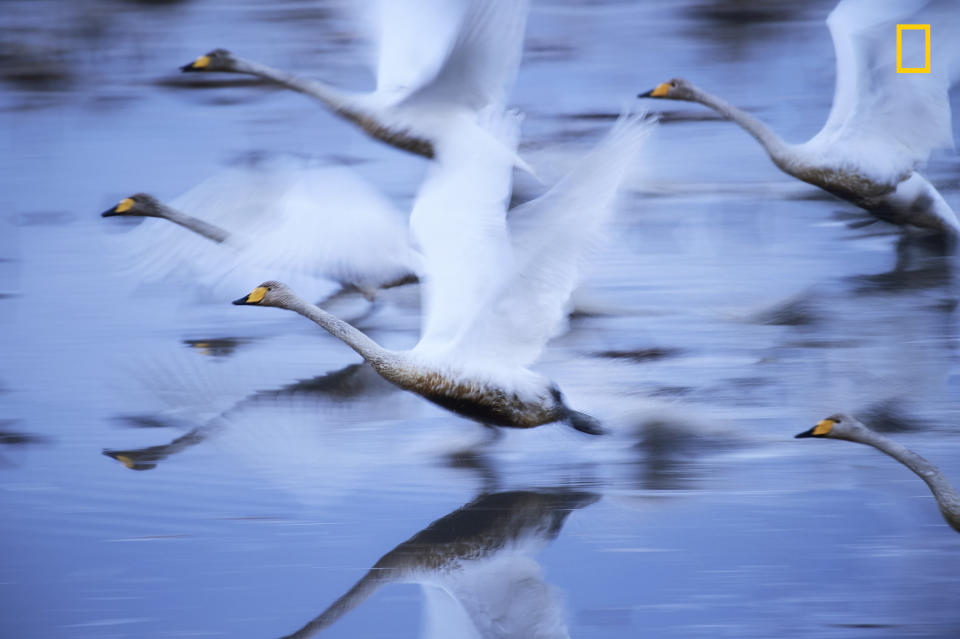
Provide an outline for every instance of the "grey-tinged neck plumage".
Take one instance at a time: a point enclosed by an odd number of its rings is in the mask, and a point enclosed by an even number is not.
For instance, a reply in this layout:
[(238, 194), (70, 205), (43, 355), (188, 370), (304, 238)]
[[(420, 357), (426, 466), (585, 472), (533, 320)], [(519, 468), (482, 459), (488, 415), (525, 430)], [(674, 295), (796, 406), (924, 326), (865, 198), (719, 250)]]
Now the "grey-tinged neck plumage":
[(228, 239), (230, 235), (228, 231), (217, 226), (182, 212), (163, 204), (159, 204), (159, 217), (163, 217), (175, 223), (191, 230), (217, 243), (222, 243)]
[(907, 467), (920, 477), (927, 484), (936, 500), (944, 518), (953, 529), (960, 533), (960, 497), (939, 469), (924, 458), (896, 442), (871, 430), (863, 429), (856, 441), (872, 446), (892, 457)]
[(463, 571), (466, 562), (485, 559), (498, 554), (520, 538), (528, 537), (548, 542), (556, 538), (569, 514), (574, 510), (586, 507), (599, 499), (598, 495), (586, 492), (559, 489), (540, 491), (510, 491), (482, 496), (434, 522), (381, 557), (377, 562), (351, 589), (303, 627), (282, 639), (305, 639), (328, 627), (367, 599), (382, 585), (403, 581), (424, 581), (424, 576), (435, 575), (429, 581), (452, 567)]
[(789, 146), (764, 123), (750, 114), (732, 105), (727, 102), (696, 87), (690, 86), (690, 100), (698, 102), (712, 109), (741, 126), (760, 143), (777, 166), (788, 172), (787, 168), (790, 164)]
[(311, 96), (337, 112), (350, 108), (351, 103), (355, 101), (355, 97), (348, 93), (335, 88), (323, 82), (312, 80), (258, 63), (240, 58), (234, 58), (231, 69), (233, 72), (251, 75), (263, 78), (289, 89)]
[(261, 77), (284, 87), (309, 96), (319, 101), (342, 117), (355, 123), (369, 135), (390, 145), (427, 158), (433, 158), (435, 153), (434, 146), (430, 140), (411, 131), (406, 127), (388, 124), (371, 109), (364, 106), (364, 96), (340, 90), (326, 83), (305, 78), (258, 63), (234, 57), (230, 71)]
[(329, 627), (350, 611), (358, 606), (367, 599), (384, 584), (396, 580), (393, 576), (394, 570), (373, 568), (369, 571), (346, 593), (338, 599), (319, 615), (291, 634), (285, 636), (280, 639), (302, 639), (312, 636)]
[(382, 375), (384, 369), (396, 367), (399, 363), (399, 353), (384, 348), (348, 323), (298, 297), (292, 295), (285, 305), (288, 309), (296, 312), (313, 321), (349, 346), (375, 367)]

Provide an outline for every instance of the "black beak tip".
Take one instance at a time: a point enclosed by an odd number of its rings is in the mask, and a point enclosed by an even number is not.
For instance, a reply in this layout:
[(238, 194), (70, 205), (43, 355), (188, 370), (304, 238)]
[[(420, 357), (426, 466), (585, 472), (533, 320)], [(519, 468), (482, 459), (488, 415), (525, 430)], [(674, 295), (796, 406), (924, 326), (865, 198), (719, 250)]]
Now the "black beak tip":
[(795, 438), (808, 438), (813, 437), (812, 432), (811, 430), (807, 430), (802, 432), (795, 435)]
[(193, 72), (199, 70), (195, 67), (193, 62), (192, 62), (179, 67), (179, 69), (183, 72)]
[(235, 305), (247, 305), (247, 300), (248, 296), (244, 296), (233, 301), (232, 304)]
[(116, 213), (115, 208), (111, 208), (101, 213), (101, 217), (110, 217), (119, 215), (120, 214)]
[(642, 98), (651, 97), (652, 91), (654, 90), (651, 90), (646, 92), (638, 94), (637, 96), (638, 98)]

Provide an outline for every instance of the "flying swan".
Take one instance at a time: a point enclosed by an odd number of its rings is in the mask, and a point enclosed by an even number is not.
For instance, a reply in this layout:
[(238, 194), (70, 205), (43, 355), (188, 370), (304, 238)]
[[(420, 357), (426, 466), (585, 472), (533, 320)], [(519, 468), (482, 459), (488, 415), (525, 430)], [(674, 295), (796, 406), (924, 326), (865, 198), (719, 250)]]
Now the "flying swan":
[[(181, 67), (183, 72), (230, 72), (260, 77), (316, 99), (336, 114), (356, 124), (370, 136), (397, 148), (429, 158), (435, 157), (437, 143), (452, 127), (462, 127), (465, 122), (475, 122), (479, 113), (487, 106), (503, 104), (516, 75), (521, 56), (529, 0), (381, 0), (367, 16), (378, 32), (378, 54), (375, 66), (377, 88), (368, 94), (345, 91), (319, 81), (308, 79), (235, 56), (225, 49), (216, 49)], [(514, 158), (518, 166), (529, 169), (519, 158)]]
[[(314, 166), (289, 158), (275, 159), (252, 166), (233, 167), (223, 170), (174, 200), (176, 205), (166, 205), (147, 193), (134, 194), (101, 214), (105, 216), (163, 218), (193, 232), (189, 234), (173, 226), (161, 230), (152, 220), (126, 235), (126, 243), (145, 279), (159, 279), (186, 265), (209, 284), (231, 273), (254, 274), (282, 273), (333, 281), (348, 289), (355, 289), (371, 300), (380, 289), (417, 281), (421, 256), (410, 246), (408, 222), (386, 199), (356, 173), (344, 167)], [(203, 220), (185, 211), (196, 212)]]
[(562, 420), (581, 432), (598, 435), (603, 431), (595, 419), (569, 408), (556, 384), (529, 369), (547, 342), (564, 324), (566, 303), (578, 280), (579, 261), (610, 215), (623, 175), (654, 123), (643, 116), (621, 118), (607, 137), (574, 170), (542, 196), (513, 209), (508, 223), (505, 206), (512, 187), (512, 158), (519, 132), (519, 115), (499, 111), (490, 115), (481, 132), (467, 125), (431, 167), (411, 214), (411, 230), (425, 260), (422, 280), (423, 322), (420, 341), (409, 351), (386, 350), (352, 326), (300, 298), (284, 284), (268, 280), (234, 304), (281, 307), (304, 315), (349, 345), (389, 381), (450, 410), (488, 425), (527, 428)]
[[(819, 187), (866, 210), (878, 218), (896, 224), (909, 224), (956, 236), (960, 231), (957, 215), (931, 183), (915, 170), (936, 147), (953, 147), (948, 91), (950, 82), (948, 62), (933, 58), (931, 73), (896, 73), (895, 23), (915, 20), (904, 15), (926, 2), (903, 0), (879, 2), (875, 0), (842, 0), (826, 19), (836, 51), (836, 86), (832, 109), (824, 127), (811, 140), (801, 144), (787, 144), (760, 120), (678, 77), (638, 96), (699, 102), (740, 125), (764, 147), (774, 164), (785, 173)], [(948, 28), (936, 31), (934, 52), (947, 48)]]

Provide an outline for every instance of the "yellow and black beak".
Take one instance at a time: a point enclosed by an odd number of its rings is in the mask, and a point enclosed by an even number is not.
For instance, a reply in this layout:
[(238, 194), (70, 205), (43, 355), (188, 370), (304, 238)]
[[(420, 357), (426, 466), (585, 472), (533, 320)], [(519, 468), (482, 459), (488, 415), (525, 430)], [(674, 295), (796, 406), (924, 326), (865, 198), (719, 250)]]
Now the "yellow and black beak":
[(670, 88), (670, 83), (664, 82), (648, 92), (642, 93), (637, 96), (639, 98), (658, 98), (665, 97)]
[(114, 451), (104, 450), (103, 454), (116, 460), (123, 464), (128, 469), (141, 471), (156, 468), (156, 463), (146, 458), (141, 459), (140, 456), (136, 455), (131, 451)]
[(131, 198), (125, 198), (115, 206), (105, 211), (100, 215), (103, 217), (108, 217), (121, 215), (129, 211), (134, 206), (134, 200)]
[(209, 70), (208, 69), (211, 59), (209, 55), (204, 55), (199, 57), (191, 63), (181, 66), (180, 69), (183, 72), (192, 72)]
[(836, 422), (830, 419), (824, 419), (812, 428), (808, 430), (795, 435), (795, 438), (826, 437), (831, 431)]
[(249, 294), (232, 302), (235, 305), (255, 305), (260, 303), (263, 299), (267, 291), (265, 287), (261, 286), (256, 288)]

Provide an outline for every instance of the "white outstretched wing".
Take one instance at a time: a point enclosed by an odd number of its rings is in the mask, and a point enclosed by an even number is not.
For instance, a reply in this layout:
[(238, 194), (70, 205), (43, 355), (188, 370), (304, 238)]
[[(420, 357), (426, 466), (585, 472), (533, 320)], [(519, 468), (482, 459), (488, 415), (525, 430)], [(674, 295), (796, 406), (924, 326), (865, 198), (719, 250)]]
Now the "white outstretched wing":
[(380, 0), (368, 4), (365, 20), (375, 33), (376, 45), (375, 69), (378, 93), (406, 95), (427, 83), (436, 75), (453, 46), (466, 9), (466, 0)]
[(611, 217), (624, 174), (634, 161), (641, 146), (655, 125), (653, 120), (640, 115), (622, 117), (603, 141), (583, 159), (575, 169), (541, 197), (517, 207), (510, 212), (509, 223), (513, 260), (513, 270), (461, 335), (453, 349), (466, 360), (477, 362), (485, 361), (498, 366), (528, 366), (538, 357), (544, 346), (564, 325), (569, 297), (578, 282), (581, 266), (589, 251), (604, 234), (604, 227)]
[(419, 269), (418, 255), (411, 249), (407, 221), (380, 193), (353, 171), (344, 167), (318, 167), (299, 170), (286, 187), (253, 223), (242, 229), (245, 239), (244, 248), (236, 254), (235, 263), (252, 263), (281, 275), (285, 273), (302, 273), (343, 283), (372, 288), (399, 280)]
[(461, 637), (551, 639), (565, 639), (569, 637), (562, 606), (554, 589), (544, 581), (540, 565), (532, 558), (522, 554), (506, 552), (493, 558), (462, 562), (459, 570), (444, 576), (439, 585), (424, 584), (425, 603), (423, 636), (433, 639), (444, 637)]
[(519, 130), (519, 116), (494, 109), (484, 115), (484, 127), (478, 128), (473, 122), (465, 122), (449, 137), (429, 170), (415, 202), (410, 221), (414, 242), (423, 255), (424, 265), (422, 281), (423, 325), (418, 352), (446, 352), (458, 341), (512, 270), (512, 253), (506, 225), (506, 207), (512, 184), (512, 166)]
[[(956, 59), (953, 54), (957, 49), (953, 42), (960, 34), (951, 35), (947, 22), (953, 23), (943, 3), (929, 3), (925, 0), (842, 0), (827, 19), (837, 57), (836, 88), (833, 105), (825, 127), (808, 143), (843, 150), (845, 155), (862, 163), (875, 178), (890, 179), (924, 161), (934, 148), (953, 146), (948, 90)], [(896, 24), (919, 22), (932, 24), (932, 67), (930, 73), (896, 73)]]
[(226, 230), (234, 236), (229, 245), (219, 245), (189, 230), (163, 219), (146, 218), (133, 230), (123, 235), (121, 246), (130, 271), (140, 280), (149, 282), (178, 277), (205, 286), (216, 285), (224, 267), (235, 259), (237, 244), (243, 242), (242, 229), (255, 223), (279, 193), (284, 192), (290, 183), (290, 174), (284, 171), (250, 165), (242, 165), (224, 169), (177, 197), (167, 202), (171, 207), (204, 220)]
[(286, 158), (226, 169), (169, 203), (173, 208), (221, 227), (231, 235), (222, 246), (166, 220), (148, 219), (124, 240), (134, 254), (131, 260), (143, 279), (159, 279), (178, 274), (209, 287), (228, 280), (246, 287), (266, 279), (294, 280), (312, 291), (311, 278), (368, 286), (395, 280), (418, 268), (418, 258), (410, 248), (405, 220), (381, 195), (353, 171), (343, 167), (315, 166), (304, 160)]
[(406, 104), (447, 104), (463, 106), (472, 110), (479, 110), (489, 105), (504, 105), (508, 93), (514, 82), (522, 54), (529, 0), (468, 0), (453, 44), (434, 77), (406, 99)]

